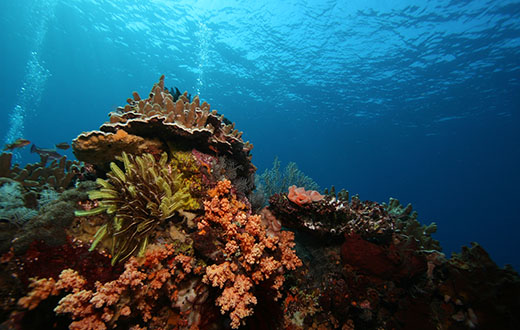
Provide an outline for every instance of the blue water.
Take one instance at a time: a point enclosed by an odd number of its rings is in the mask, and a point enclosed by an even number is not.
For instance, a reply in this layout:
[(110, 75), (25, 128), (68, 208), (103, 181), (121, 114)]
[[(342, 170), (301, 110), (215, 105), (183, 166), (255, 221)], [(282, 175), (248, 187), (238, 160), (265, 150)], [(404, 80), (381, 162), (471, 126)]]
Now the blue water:
[[(481, 243), (499, 265), (510, 263), (520, 270), (520, 219), (519, 215), (520, 195), (520, 1), (303, 1), (177, 1), (30, 0), (0, 2), (0, 129), (2, 144), (22, 136), (45, 148), (72, 139), (83, 131), (96, 129), (108, 118), (106, 114), (124, 103), (134, 89), (144, 96), (163, 73), (167, 84), (197, 94), (231, 119), (254, 145), (253, 161), (261, 174), (277, 154), (282, 162), (293, 161), (323, 187), (345, 188), (363, 198), (382, 202), (394, 197), (414, 205), (422, 222), (438, 222), (437, 236), (448, 255), (473, 241)], [(15, 155), (20, 162), (38, 161), (26, 147)]]

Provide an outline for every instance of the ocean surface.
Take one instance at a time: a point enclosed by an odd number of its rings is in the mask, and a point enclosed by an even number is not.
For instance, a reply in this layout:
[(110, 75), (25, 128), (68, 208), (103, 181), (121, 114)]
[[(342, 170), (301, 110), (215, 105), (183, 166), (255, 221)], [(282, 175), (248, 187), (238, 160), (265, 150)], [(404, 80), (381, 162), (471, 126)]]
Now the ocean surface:
[[(413, 205), (423, 223), (437, 222), (439, 231), (433, 236), (440, 241), (447, 256), (473, 241), (479, 242), (500, 266), (509, 263), (520, 271), (520, 114), (520, 1), (358, 1), (177, 1), (30, 0), (0, 2), (0, 138), (3, 144), (22, 137), (43, 148), (74, 139), (79, 133), (96, 129), (108, 119), (108, 113), (124, 103), (134, 90), (145, 96), (163, 73), (166, 77), (166, 85), (197, 94), (235, 123), (253, 145), (253, 162), (261, 173), (270, 166), (277, 155), (284, 165), (292, 161), (322, 187), (344, 188), (366, 200), (385, 202), (391, 197)], [(39, 160), (27, 147), (15, 152), (15, 159), (22, 164)]]

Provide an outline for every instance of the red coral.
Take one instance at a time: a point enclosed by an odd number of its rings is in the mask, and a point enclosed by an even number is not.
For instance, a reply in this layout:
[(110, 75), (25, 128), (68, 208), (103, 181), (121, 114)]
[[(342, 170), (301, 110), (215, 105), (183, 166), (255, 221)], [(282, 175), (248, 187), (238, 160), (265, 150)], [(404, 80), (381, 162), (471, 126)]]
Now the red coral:
[(19, 258), (19, 263), (23, 265), (17, 275), (24, 283), (29, 283), (29, 277), (47, 278), (51, 277), (57, 279), (61, 271), (68, 268), (73, 269), (86, 279), (88, 289), (93, 288), (95, 281), (105, 282), (116, 279), (122, 270), (121, 265), (113, 267), (110, 263), (110, 257), (96, 252), (89, 252), (89, 246), (73, 240), (68, 240), (65, 244), (53, 246), (40, 241), (33, 242), (25, 254)]
[(393, 243), (387, 246), (381, 246), (370, 242), (364, 239), (358, 234), (350, 233), (346, 238), (341, 248), (341, 256), (343, 263), (347, 264), (367, 274), (376, 276), (382, 278), (390, 278), (394, 279), (405, 278), (409, 278), (418, 273), (423, 272), (426, 268), (426, 259), (415, 254), (418, 249), (417, 244), (406, 244), (406, 242), (401, 242)]

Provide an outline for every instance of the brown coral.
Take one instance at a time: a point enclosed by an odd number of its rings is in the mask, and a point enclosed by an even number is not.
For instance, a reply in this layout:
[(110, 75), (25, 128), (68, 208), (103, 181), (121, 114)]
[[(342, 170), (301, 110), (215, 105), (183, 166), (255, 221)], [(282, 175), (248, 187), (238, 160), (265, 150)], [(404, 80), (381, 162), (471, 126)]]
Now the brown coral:
[(116, 133), (109, 133), (100, 131), (96, 131), (80, 134), (74, 141), (74, 153), (78, 159), (88, 159), (89, 163), (95, 164), (99, 166), (104, 166), (114, 160), (114, 155), (119, 155), (124, 152), (131, 154), (153, 153), (156, 154), (164, 148), (161, 141), (154, 139), (145, 139), (137, 135), (129, 134), (125, 131), (121, 129), (114, 132)]
[(12, 153), (2, 153), (0, 156), (0, 177), (7, 177), (19, 182), (25, 187), (47, 187), (55, 190), (61, 192), (70, 187), (73, 179), (79, 172), (79, 162), (67, 160), (65, 156), (59, 159), (55, 159), (48, 163), (48, 156), (45, 155), (41, 156), (40, 162), (32, 164), (27, 164), (24, 168), (20, 168), (17, 163), (12, 167)]
[[(118, 108), (118, 112), (110, 114), (110, 121), (102, 125), (99, 131), (84, 133), (77, 137), (73, 142), (73, 151), (78, 159), (106, 168), (107, 163), (123, 150), (132, 153), (150, 152), (156, 148), (158, 153), (171, 149), (169, 143), (189, 149), (195, 147), (201, 151), (232, 155), (240, 164), (244, 164), (248, 172), (254, 170), (249, 153), (252, 148), (251, 144), (242, 140), (242, 132), (238, 132), (232, 124), (226, 124), (223, 117), (217, 114), (216, 110), (210, 110), (210, 105), (206, 102), (200, 102), (200, 98), (196, 95), (191, 103), (186, 95), (182, 95), (174, 102), (173, 97), (164, 86), (164, 75), (153, 87), (148, 98), (142, 99), (137, 92), (133, 92), (133, 98), (129, 98), (127, 106)], [(121, 130), (129, 134), (123, 138), (117, 136)], [(99, 152), (106, 154), (100, 159)], [(149, 142), (153, 135), (154, 142)], [(118, 141), (114, 144), (108, 142)]]

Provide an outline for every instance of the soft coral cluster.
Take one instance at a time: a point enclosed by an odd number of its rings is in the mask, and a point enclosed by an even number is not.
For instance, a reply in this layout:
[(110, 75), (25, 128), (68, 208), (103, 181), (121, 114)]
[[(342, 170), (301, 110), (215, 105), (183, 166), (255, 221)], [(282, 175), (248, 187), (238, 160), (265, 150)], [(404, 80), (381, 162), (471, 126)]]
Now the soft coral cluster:
[(170, 300), (173, 308), (180, 301), (185, 301), (187, 294), (191, 300), (198, 292), (189, 292), (181, 289), (192, 284), (185, 282), (186, 275), (194, 272), (194, 260), (191, 256), (181, 253), (168, 243), (161, 246), (152, 245), (143, 258), (139, 259), (132, 257), (124, 265), (124, 270), (117, 279), (103, 283), (97, 281), (93, 289), (87, 289), (87, 280), (72, 269), (66, 269), (61, 272), (58, 282), (52, 278), (44, 279), (34, 279), (30, 287), (32, 291), (19, 300), (19, 305), (28, 309), (35, 309), (40, 302), (52, 295), (64, 294), (54, 310), (57, 314), (68, 314), (73, 321), (68, 329), (104, 329), (115, 326), (120, 317), (131, 318), (130, 323), (153, 322), (152, 318), (156, 311), (162, 307), (159, 301)]
[(260, 215), (252, 215), (246, 203), (240, 201), (232, 190), (232, 186), (229, 180), (218, 181), (216, 186), (208, 191), (209, 199), (204, 202), (205, 213), (204, 217), (198, 219), (198, 228), (200, 236), (212, 236), (224, 246), (223, 260), (207, 267), (203, 281), (224, 290), (215, 302), (221, 309), (222, 313), (230, 312), (231, 324), (232, 328), (238, 328), (244, 319), (253, 313), (253, 308), (257, 304), (257, 300), (252, 291), (255, 286), (265, 281), (270, 281), (271, 287), (276, 293), (276, 299), (280, 296), (279, 290), (284, 280), (283, 274), (285, 270), (292, 270), (301, 265), (301, 261), (294, 252), (294, 237), (292, 232), (281, 231), (274, 235), (268, 235)]

